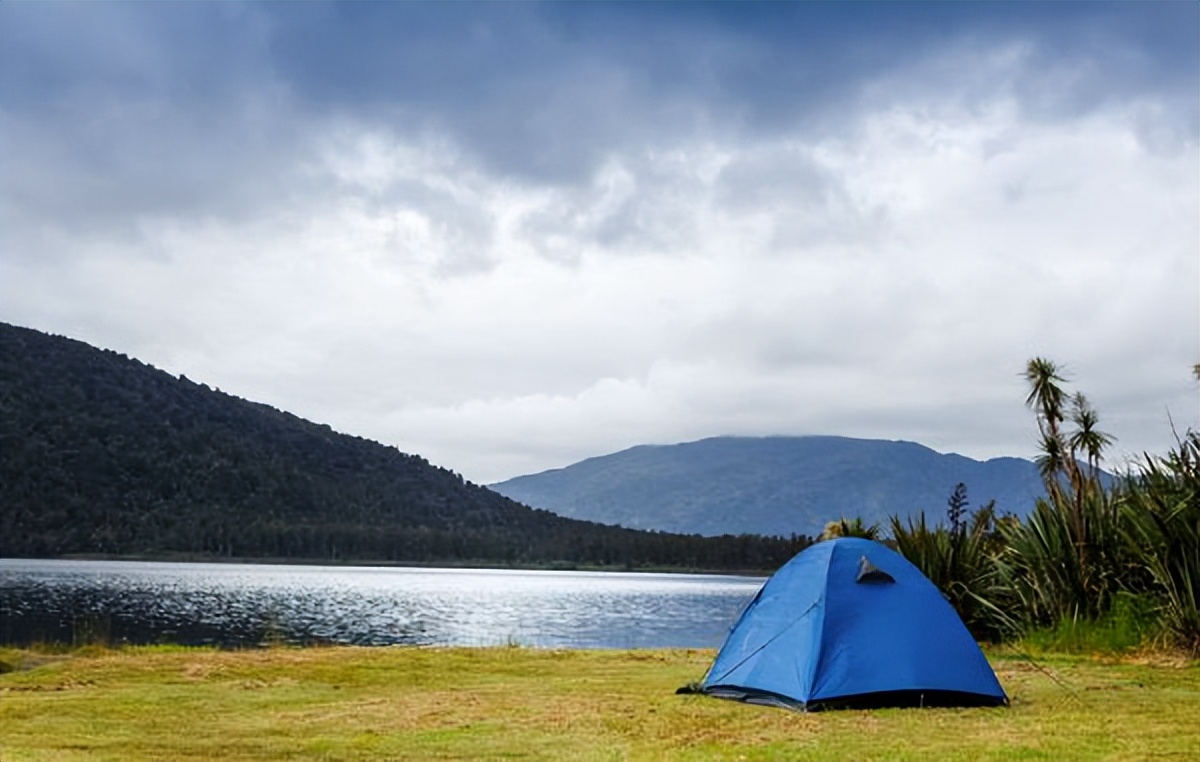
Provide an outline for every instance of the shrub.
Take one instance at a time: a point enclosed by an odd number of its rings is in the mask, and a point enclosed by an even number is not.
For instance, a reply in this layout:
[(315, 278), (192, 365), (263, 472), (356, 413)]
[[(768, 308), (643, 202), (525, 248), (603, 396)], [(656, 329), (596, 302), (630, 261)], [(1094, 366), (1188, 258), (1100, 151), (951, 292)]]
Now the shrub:
[(1122, 580), (1139, 573), (1137, 560), (1130, 557), (1121, 530), (1118, 503), (1113, 494), (1105, 491), (1089, 491), (1078, 502), (1078, 511), (1073, 513), (1056, 504), (1057, 500), (1039, 500), (1025, 522), (1006, 525), (1002, 530), (1005, 547), (999, 558), (998, 571), (1002, 584), (1010, 589), (1029, 627), (1051, 626), (1063, 621), (1095, 620), (1109, 610), (1114, 593), (1122, 587)]
[(1139, 473), (1126, 479), (1120, 490), (1121, 533), (1128, 552), (1139, 564), (1143, 575), (1129, 579), (1126, 587), (1133, 592), (1144, 592), (1156, 598), (1158, 618), (1164, 633), (1171, 643), (1195, 656), (1200, 656), (1200, 511), (1200, 433), (1192, 431), (1168, 457), (1158, 459), (1147, 457)]
[(968, 522), (955, 521), (961, 514), (954, 514), (952, 498), (951, 528), (928, 526), (924, 512), (904, 523), (895, 515), (889, 519), (896, 549), (935, 584), (955, 609), (973, 635), (980, 640), (998, 641), (1020, 630), (1019, 621), (1007, 613), (1011, 605), (1012, 594), (999, 577), (995, 557), (1002, 548), (997, 534), (993, 505), (985, 506), (974, 513)]

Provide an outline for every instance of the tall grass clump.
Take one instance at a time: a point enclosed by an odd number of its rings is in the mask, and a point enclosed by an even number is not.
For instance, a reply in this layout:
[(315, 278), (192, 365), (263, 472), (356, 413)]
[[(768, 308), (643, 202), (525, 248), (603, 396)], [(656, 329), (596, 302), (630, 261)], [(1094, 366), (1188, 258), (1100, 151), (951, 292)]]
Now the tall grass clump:
[(1120, 487), (1121, 534), (1130, 557), (1136, 558), (1142, 573), (1129, 580), (1137, 586), (1132, 590), (1153, 597), (1157, 621), (1170, 644), (1195, 656), (1200, 656), (1200, 510), (1200, 433), (1191, 430), (1168, 457), (1160, 458), (1146, 457), (1138, 473), (1128, 476)]
[(842, 516), (839, 520), (827, 522), (819, 539), (823, 541), (843, 537), (854, 537), (872, 540), (878, 540), (880, 533), (878, 524), (866, 525), (861, 517), (850, 519)]
[(1138, 649), (1155, 638), (1160, 629), (1155, 616), (1153, 599), (1119, 590), (1113, 597), (1111, 605), (1107, 612), (1094, 619), (1062, 619), (1052, 626), (1027, 631), (1023, 638), (1024, 644), (1036, 651), (1062, 653), (1117, 653)]
[(1136, 559), (1130, 554), (1122, 532), (1118, 498), (1113, 493), (1100, 490), (1089, 493), (1076, 505), (1077, 515), (1073, 515), (1051, 500), (1038, 500), (1025, 521), (1001, 527), (1005, 547), (997, 559), (997, 574), (1001, 585), (1010, 590), (1027, 627), (1053, 627), (1064, 621), (1075, 622), (1098, 619), (1110, 609), (1115, 593), (1129, 585), (1130, 576), (1145, 576)]
[(924, 511), (904, 522), (896, 515), (890, 516), (890, 528), (896, 549), (938, 587), (956, 610), (976, 639), (997, 642), (1018, 631), (1021, 624), (1010, 615), (1012, 594), (997, 575), (996, 558), (1002, 548), (993, 502), (972, 513), (967, 511), (966, 486), (960, 482), (948, 502), (948, 526), (928, 525)]

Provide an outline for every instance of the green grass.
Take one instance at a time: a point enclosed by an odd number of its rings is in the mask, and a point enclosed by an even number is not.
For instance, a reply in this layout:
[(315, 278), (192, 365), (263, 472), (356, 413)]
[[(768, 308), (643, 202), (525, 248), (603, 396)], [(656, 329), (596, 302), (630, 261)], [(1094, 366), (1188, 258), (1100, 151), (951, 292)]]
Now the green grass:
[(236, 652), (171, 648), (87, 649), (65, 653), (0, 649), (0, 732), (0, 758), (3, 762), (108, 760), (132, 762), (155, 760), (887, 760), (1200, 760), (1200, 663), (1040, 655), (1036, 664), (1005, 652), (991, 654), (997, 673), (1013, 701), (1011, 708), (854, 711), (803, 714), (673, 693), (676, 687), (701, 677), (714, 654), (710, 651), (555, 651), (513, 648), (278, 648)]
[(1052, 627), (1033, 629), (1026, 634), (1023, 643), (1033, 650), (1064, 653), (1101, 653), (1116, 654), (1138, 651), (1167, 641), (1153, 613), (1154, 601), (1147, 597), (1140, 597), (1121, 592), (1116, 595), (1109, 611), (1095, 619), (1063, 619)]

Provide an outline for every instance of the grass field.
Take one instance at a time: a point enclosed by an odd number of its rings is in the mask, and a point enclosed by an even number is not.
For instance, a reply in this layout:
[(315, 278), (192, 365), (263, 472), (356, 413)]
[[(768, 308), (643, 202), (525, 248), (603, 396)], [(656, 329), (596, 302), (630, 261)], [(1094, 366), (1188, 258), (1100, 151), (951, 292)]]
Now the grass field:
[(673, 693), (677, 687), (701, 677), (713, 655), (712, 651), (554, 651), (520, 648), (321, 648), (226, 651), (159, 648), (85, 649), (63, 655), (0, 649), (0, 714), (0, 757), (4, 762), (108, 760), (123, 762), (221, 760), (1200, 760), (1200, 664), (1148, 659), (1106, 659), (1040, 655), (1036, 662), (1003, 652), (990, 656), (1013, 705), (999, 709), (923, 709), (798, 713)]

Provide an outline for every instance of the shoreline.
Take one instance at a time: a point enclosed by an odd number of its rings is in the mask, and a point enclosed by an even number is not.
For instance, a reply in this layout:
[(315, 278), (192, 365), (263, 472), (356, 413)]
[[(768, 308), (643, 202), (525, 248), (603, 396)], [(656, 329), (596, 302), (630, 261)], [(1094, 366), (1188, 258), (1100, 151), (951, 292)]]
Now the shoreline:
[(10, 556), (0, 553), (0, 561), (117, 561), (159, 563), (181, 563), (234, 564), (276, 566), (312, 566), (336, 568), (349, 567), (433, 569), (540, 571), (561, 572), (573, 571), (607, 573), (666, 574), (768, 578), (775, 570), (755, 569), (709, 569), (701, 567), (686, 567), (651, 565), (595, 565), (563, 561), (537, 564), (516, 564), (482, 559), (431, 561), (402, 561), (355, 559), (317, 559), (257, 557), (217, 556), (194, 554), (66, 554), (50, 556)]

